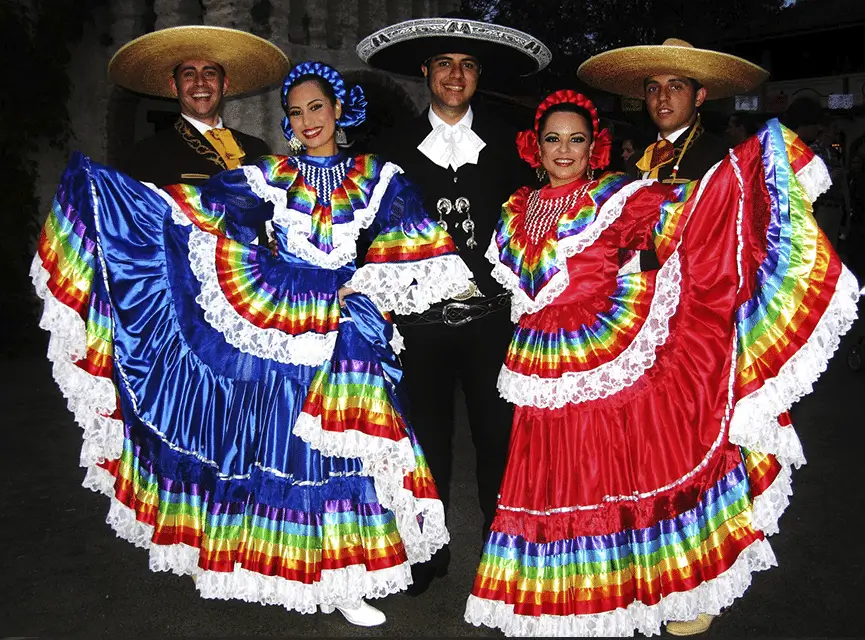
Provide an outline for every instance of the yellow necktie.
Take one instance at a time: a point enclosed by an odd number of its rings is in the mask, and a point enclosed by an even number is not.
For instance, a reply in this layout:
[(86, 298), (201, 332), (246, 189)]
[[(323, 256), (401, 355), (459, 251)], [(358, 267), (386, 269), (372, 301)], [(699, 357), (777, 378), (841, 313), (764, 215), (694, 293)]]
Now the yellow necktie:
[(222, 128), (213, 128), (205, 132), (205, 137), (209, 140), (221, 157), (229, 169), (234, 169), (240, 166), (245, 155), (235, 140), (230, 130)]

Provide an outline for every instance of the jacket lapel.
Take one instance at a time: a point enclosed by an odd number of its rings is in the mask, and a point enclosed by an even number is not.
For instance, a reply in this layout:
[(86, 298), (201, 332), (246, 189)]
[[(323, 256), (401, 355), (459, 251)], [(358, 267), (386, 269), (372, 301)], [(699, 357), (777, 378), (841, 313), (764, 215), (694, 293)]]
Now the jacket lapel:
[(206, 138), (202, 135), (193, 127), (189, 126), (183, 117), (179, 117), (174, 126), (184, 143), (198, 154), (222, 169), (228, 169), (219, 153), (212, 146)]

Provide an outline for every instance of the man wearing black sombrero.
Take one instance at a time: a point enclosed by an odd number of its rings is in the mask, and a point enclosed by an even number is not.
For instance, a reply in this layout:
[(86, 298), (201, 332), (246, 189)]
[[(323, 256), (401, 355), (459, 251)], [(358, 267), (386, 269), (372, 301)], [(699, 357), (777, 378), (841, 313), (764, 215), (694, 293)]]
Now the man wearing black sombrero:
[(138, 180), (161, 186), (178, 183), (198, 184), (221, 171), (238, 167), (271, 152), (263, 140), (223, 126), (220, 111), (225, 95), (241, 95), (280, 82), (288, 72), (289, 60), (279, 48), (266, 40), (239, 30), (200, 25), (174, 27), (149, 33), (126, 44), (115, 54), (109, 64), (109, 75), (116, 84), (139, 93), (161, 97), (172, 97), (178, 99), (181, 114), (173, 126), (138, 143), (123, 169)]
[[(669, 38), (660, 45), (644, 45), (614, 49), (597, 55), (584, 62), (578, 69), (578, 77), (591, 86), (619, 95), (645, 100), (650, 117), (658, 129), (658, 140), (648, 147), (636, 166), (639, 177), (657, 179), (663, 182), (681, 183), (699, 178), (726, 155), (728, 147), (722, 139), (705, 130), (701, 122), (698, 110), (705, 100), (717, 99), (751, 91), (768, 77), (768, 71), (739, 57), (715, 51), (697, 48), (683, 40)], [(640, 269), (658, 268), (659, 264), (653, 252), (640, 252)]]
[[(453, 399), (458, 381), (462, 386), (476, 454), (479, 502), (484, 516), (484, 538), (492, 522), (507, 451), (513, 409), (500, 397), (495, 384), (514, 328), (509, 319), (509, 297), (491, 275), (491, 266), (484, 257), (504, 202), (519, 187), (533, 180), (531, 172), (519, 159), (515, 142), (517, 127), (470, 103), (477, 87), (493, 78), (515, 80), (547, 66), (552, 54), (534, 37), (513, 29), (454, 16), (411, 20), (381, 29), (360, 42), (356, 50), (362, 60), (379, 69), (409, 75), (425, 76), (431, 105), (417, 117), (385, 133), (372, 143), (375, 151), (403, 168), (408, 178), (420, 186), (426, 207), (448, 229), (475, 278), (473, 289), (418, 314), (396, 318), (407, 345), (403, 360), (412, 421), (446, 509), (449, 502), (455, 410)], [(413, 567), (414, 583), (408, 593), (416, 595), (425, 591), (433, 577), (446, 575), (450, 554), (445, 548), (426, 564)]]

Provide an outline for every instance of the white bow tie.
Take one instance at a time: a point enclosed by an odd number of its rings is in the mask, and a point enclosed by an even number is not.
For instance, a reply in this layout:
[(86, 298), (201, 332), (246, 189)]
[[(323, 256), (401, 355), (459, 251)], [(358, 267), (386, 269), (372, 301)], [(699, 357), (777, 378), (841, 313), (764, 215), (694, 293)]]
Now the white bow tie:
[(470, 127), (460, 124), (453, 126), (439, 123), (426, 137), (417, 148), (434, 163), (444, 168), (451, 167), (455, 170), (464, 164), (477, 164), (480, 151), (487, 145)]

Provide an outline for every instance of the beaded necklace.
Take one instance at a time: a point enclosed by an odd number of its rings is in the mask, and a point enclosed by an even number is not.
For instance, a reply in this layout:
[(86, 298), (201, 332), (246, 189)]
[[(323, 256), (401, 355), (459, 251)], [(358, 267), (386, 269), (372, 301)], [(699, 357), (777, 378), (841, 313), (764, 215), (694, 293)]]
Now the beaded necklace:
[(324, 206), (330, 205), (331, 196), (334, 190), (345, 180), (350, 166), (353, 162), (353, 158), (346, 158), (346, 160), (331, 167), (321, 167), (296, 158), (295, 161), (300, 172), (306, 182), (315, 189), (317, 203)]

